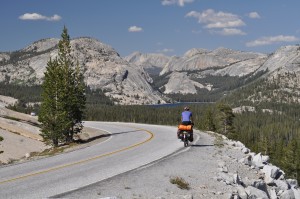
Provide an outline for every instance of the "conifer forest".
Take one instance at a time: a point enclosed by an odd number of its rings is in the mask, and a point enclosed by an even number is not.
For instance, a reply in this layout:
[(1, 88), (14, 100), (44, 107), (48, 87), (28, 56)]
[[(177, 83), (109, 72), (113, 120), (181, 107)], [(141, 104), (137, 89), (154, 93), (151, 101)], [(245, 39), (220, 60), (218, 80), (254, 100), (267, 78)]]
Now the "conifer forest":
[[(239, 140), (254, 152), (260, 152), (264, 155), (269, 155), (272, 163), (278, 166), (285, 171), (288, 177), (297, 179), (299, 182), (300, 162), (300, 105), (295, 103), (294, 104), (278, 103), (265, 103), (255, 104), (248, 102), (247, 105), (255, 107), (255, 112), (246, 109), (246, 110), (240, 113), (233, 113), (232, 108), (239, 106), (238, 100), (243, 91), (239, 91), (230, 97), (222, 99), (214, 103), (192, 103), (188, 105), (193, 113), (195, 128), (202, 130), (214, 131), (226, 135), (229, 139)], [(167, 105), (114, 105), (112, 101), (100, 90), (92, 90), (86, 87), (86, 107), (84, 113), (84, 120), (103, 121), (114, 121), (169, 125), (177, 126), (180, 121), (180, 114), (186, 104), (182, 103)], [(39, 101), (41, 89), (36, 87), (9, 85), (11, 89), (9, 93), (4, 93), (4, 89), (7, 85), (0, 84), (1, 95), (6, 95), (14, 97), (22, 96), (17, 104), (9, 108), (29, 114), (31, 110), (39, 111), (39, 106), (26, 106), (27, 102)], [(224, 129), (226, 123), (227, 125), (226, 132)], [(25, 93), (31, 93), (29, 96)]]
[[(42, 135), (44, 139), (56, 146), (62, 141), (71, 142), (74, 134), (81, 132), (83, 121), (111, 121), (141, 123), (178, 126), (180, 119), (180, 114), (187, 103), (193, 113), (195, 128), (205, 131), (213, 131), (224, 135), (231, 139), (240, 141), (254, 152), (270, 156), (271, 162), (280, 167), (291, 178), (296, 178), (300, 183), (300, 111), (299, 96), (292, 95), (281, 88), (278, 80), (269, 81), (261, 79), (247, 86), (247, 80), (225, 76), (221, 78), (209, 77), (215, 85), (219, 85), (219, 90), (210, 93), (206, 89), (199, 90), (199, 94), (193, 95), (172, 94), (168, 95), (171, 101), (181, 103), (150, 105), (117, 105), (100, 89), (92, 89), (84, 85), (82, 69), (70, 55), (70, 42), (66, 27), (62, 35), (62, 39), (59, 44), (59, 58), (54, 60), (49, 60), (43, 84), (34, 86), (4, 83), (0, 83), (0, 95), (9, 96), (19, 99), (17, 103), (8, 107), (13, 110), (29, 114), (34, 111), (38, 114), (41, 123)], [(161, 88), (165, 80), (163, 77), (156, 79), (156, 84), (152, 85), (154, 89)], [(232, 111), (237, 107), (244, 107), (243, 111), (237, 112)], [(67, 83), (66, 79), (73, 79)], [(256, 78), (263, 74), (258, 74)]]

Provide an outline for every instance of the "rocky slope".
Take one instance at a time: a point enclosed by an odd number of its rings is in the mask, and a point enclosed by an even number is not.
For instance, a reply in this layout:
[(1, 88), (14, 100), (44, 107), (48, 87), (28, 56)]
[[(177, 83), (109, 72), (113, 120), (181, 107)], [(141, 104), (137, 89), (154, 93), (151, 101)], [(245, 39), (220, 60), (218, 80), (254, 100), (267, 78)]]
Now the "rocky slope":
[[(300, 48), (298, 45), (281, 47), (277, 51), (270, 55), (252, 52), (243, 52), (224, 48), (220, 48), (213, 50), (199, 49), (195, 48), (188, 51), (182, 56), (175, 56), (169, 57), (165, 55), (152, 53), (146, 54), (136, 52), (128, 56), (123, 58), (111, 47), (95, 39), (85, 37), (71, 40), (71, 44), (74, 56), (84, 68), (85, 83), (93, 89), (101, 88), (107, 96), (111, 97), (116, 103), (123, 104), (146, 104), (165, 103), (169, 94), (192, 94), (200, 96), (211, 92), (223, 94), (247, 83), (261, 77), (262, 73), (270, 81), (274, 81), (274, 79), (279, 79), (279, 84), (286, 90), (292, 92), (293, 88), (298, 88), (295, 92), (300, 94), (299, 84), (300, 78)], [(23, 84), (41, 84), (48, 60), (53, 57), (57, 56), (57, 44), (60, 39), (42, 39), (25, 48), (14, 52), (6, 52), (0, 53), (0, 82)]]
[(155, 53), (149, 54), (143, 54), (139, 52), (134, 52), (134, 53), (124, 58), (126, 60), (129, 62), (142, 67), (148, 74), (153, 75), (159, 75), (159, 74), (167, 63), (171, 60), (171, 58), (165, 55), (161, 54), (153, 54)]
[(248, 96), (248, 100), (253, 101), (263, 101), (267, 102), (272, 101), (284, 103), (300, 103), (300, 46), (295, 46), (287, 46), (279, 48), (275, 53), (270, 56), (262, 66), (258, 68), (254, 75), (265, 71), (263, 76), (265, 80), (255, 87), (258, 89)]
[[(91, 38), (79, 38), (71, 40), (71, 46), (73, 50), (72, 55), (78, 60), (79, 64), (83, 67), (86, 84), (93, 89), (99, 88), (105, 91), (106, 95), (111, 97), (116, 103), (125, 104), (153, 104), (159, 101), (163, 103), (164, 101), (158, 93), (154, 91), (149, 84), (152, 80), (142, 67), (132, 64), (121, 58), (115, 50), (109, 46)], [(0, 53), (0, 82), (23, 84), (42, 84), (44, 73), (49, 59), (57, 56), (57, 49), (58, 39), (45, 39), (34, 43), (31, 45), (19, 51), (8, 53)]]
[[(165, 94), (196, 94), (201, 95), (201, 89), (208, 91), (220, 92), (229, 91), (226, 86), (235, 89), (235, 85), (244, 86), (245, 82), (249, 83), (259, 78), (263, 77), (267, 79), (266, 84), (275, 82), (276, 81), (281, 90), (274, 92), (286, 92), (293, 96), (293, 101), (299, 101), (300, 91), (300, 45), (282, 47), (270, 55), (263, 54), (259, 53), (235, 51), (230, 49), (220, 48), (211, 51), (204, 49), (192, 49), (187, 52), (181, 57), (170, 57), (169, 62), (161, 62), (161, 65), (157, 64), (161, 70), (158, 77), (165, 79), (159, 86), (161, 92)], [(142, 67), (151, 59), (153, 64), (162, 58), (155, 54), (147, 55), (147, 60), (141, 58), (145, 55), (135, 53), (135, 60), (139, 60), (139, 62), (133, 61), (135, 64), (138, 64)], [(229, 82), (233, 82), (231, 86)], [(265, 97), (261, 96), (262, 100)], [(202, 95), (206, 93), (205, 91)]]
[(300, 88), (300, 83), (299, 85), (300, 79), (300, 46), (286, 46), (278, 49), (257, 71), (257, 72), (265, 70), (268, 70), (267, 77), (270, 81), (274, 79), (278, 80), (279, 84), (287, 89), (290, 88)]
[(127, 60), (140, 66), (145, 68), (156, 66), (156, 71), (162, 78), (166, 78), (167, 82), (159, 87), (164, 94), (174, 94), (178, 93), (183, 94), (197, 94), (200, 89), (205, 89), (209, 91), (216, 89), (214, 83), (206, 80), (200, 80), (206, 78), (209, 76), (228, 76), (241, 78), (251, 74), (258, 70), (264, 63), (268, 59), (268, 55), (259, 53), (235, 51), (230, 49), (221, 48), (211, 51), (204, 49), (197, 49), (195, 48), (188, 51), (181, 57), (174, 56), (167, 59), (158, 54), (146, 54), (135, 53), (127, 57)]
[[(251, 59), (254, 63), (256, 59), (263, 59), (267, 57), (266, 55), (257, 53), (235, 51), (230, 49), (222, 48), (218, 48), (218, 49), (211, 51), (206, 50), (202, 49), (193, 49), (185, 53), (184, 57), (176, 58), (176, 57), (167, 64), (161, 72), (161, 75), (169, 72), (176, 71), (197, 71), (201, 70), (226, 68), (233, 65), (238, 63), (245, 62), (243, 65), (247, 65)], [(252, 71), (250, 70), (247, 72), (249, 73)]]
[[(0, 135), (3, 139), (0, 143), (0, 165), (9, 163), (26, 161), (30, 159), (36, 159), (47, 156), (47, 151), (42, 157), (35, 156), (50, 149), (51, 147), (46, 145), (42, 140), (40, 129), (37, 125), (39, 123), (37, 116), (34, 116), (14, 111), (6, 108), (6, 106), (15, 104), (17, 99), (5, 96), (0, 95)], [(62, 146), (61, 149), (63, 148), (65, 152), (89, 146), (98, 142), (104, 141), (108, 138), (100, 135), (108, 133), (97, 129), (93, 129), (88, 127), (84, 127), (82, 133), (75, 136), (75, 139), (81, 140), (81, 144), (73, 145), (69, 146)]]

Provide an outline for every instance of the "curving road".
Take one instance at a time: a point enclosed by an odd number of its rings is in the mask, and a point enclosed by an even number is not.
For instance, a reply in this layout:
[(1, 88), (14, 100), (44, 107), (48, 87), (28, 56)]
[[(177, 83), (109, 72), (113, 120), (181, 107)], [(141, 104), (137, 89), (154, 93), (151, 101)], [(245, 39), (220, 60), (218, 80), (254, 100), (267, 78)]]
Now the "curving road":
[(167, 156), (183, 148), (183, 144), (176, 139), (176, 127), (152, 125), (127, 123), (93, 122), (85, 122), (85, 126), (103, 130), (112, 135), (105, 141), (83, 149), (51, 157), (29, 162), (2, 167), (0, 169), (0, 198), (47, 198), (59, 194), (71, 191), (111, 177), (142, 166)]

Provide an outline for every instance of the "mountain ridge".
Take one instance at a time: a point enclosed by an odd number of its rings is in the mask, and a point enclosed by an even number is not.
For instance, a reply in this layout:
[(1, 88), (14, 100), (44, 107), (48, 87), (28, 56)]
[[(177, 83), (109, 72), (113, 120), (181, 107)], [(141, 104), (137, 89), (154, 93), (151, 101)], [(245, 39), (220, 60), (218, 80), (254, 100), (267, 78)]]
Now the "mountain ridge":
[[(71, 40), (72, 54), (82, 67), (84, 71), (85, 83), (92, 89), (102, 89), (106, 96), (110, 97), (116, 104), (147, 104), (166, 103), (174, 100), (171, 95), (189, 95), (203, 96), (212, 93), (217, 93), (218, 97), (213, 97), (216, 99), (230, 91), (240, 86), (244, 86), (246, 81), (251, 82), (254, 78), (266, 78), (270, 81), (275, 78), (280, 77), (284, 85), (289, 80), (285, 77), (287, 73), (293, 73), (295, 82), (300, 81), (300, 49), (299, 45), (289, 46), (284, 46), (278, 49), (273, 53), (269, 55), (261, 53), (238, 51), (222, 47), (212, 50), (197, 48), (190, 49), (182, 56), (169, 56), (159, 53), (145, 53), (135, 52), (125, 57), (120, 57), (119, 53), (110, 46), (94, 38), (88, 37), (79, 37)], [(19, 84), (26, 84), (33, 85), (42, 83), (48, 60), (57, 56), (57, 44), (60, 39), (49, 38), (37, 41), (18, 51), (0, 53), (0, 82)], [(204, 99), (196, 97), (199, 101)], [(299, 86), (293, 86), (300, 90)]]
[[(141, 67), (130, 64), (125, 60), (121, 58), (117, 52), (111, 47), (95, 39), (87, 37), (82, 37), (71, 40), (72, 54), (82, 67), (84, 71), (85, 83), (93, 89), (101, 88), (106, 91), (106, 95), (112, 98), (116, 103), (123, 104), (153, 104), (159, 101), (164, 102), (164, 100), (157, 92), (153, 91), (148, 82), (151, 82), (151, 79), (145, 71)], [(59, 40), (53, 39), (43, 39), (45, 40), (40, 40), (18, 51), (11, 53), (1, 53), (0, 66), (0, 82), (19, 84), (41, 84), (47, 64), (50, 58), (55, 58), (58, 52), (56, 46)]]

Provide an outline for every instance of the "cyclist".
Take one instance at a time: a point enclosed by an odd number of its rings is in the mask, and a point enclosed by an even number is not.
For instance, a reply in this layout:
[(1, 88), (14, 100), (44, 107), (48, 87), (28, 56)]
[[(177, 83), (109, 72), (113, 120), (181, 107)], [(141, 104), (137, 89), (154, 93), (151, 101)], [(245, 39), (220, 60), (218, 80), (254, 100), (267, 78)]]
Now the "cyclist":
[[(186, 107), (185, 105), (184, 110), (181, 114), (181, 124), (184, 125), (192, 125), (193, 127), (193, 120), (192, 113), (187, 105)], [(190, 140), (192, 143), (193, 139), (193, 130), (192, 128), (190, 132), (189, 130), (190, 136)], [(178, 129), (177, 134), (178, 139), (181, 139), (180, 136), (181, 131), (182, 130)]]

